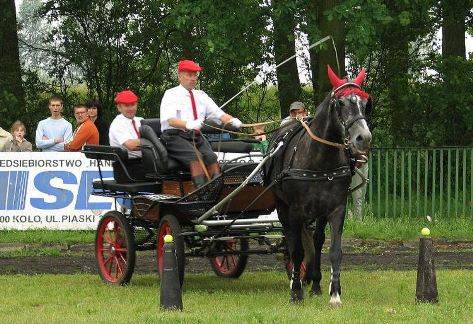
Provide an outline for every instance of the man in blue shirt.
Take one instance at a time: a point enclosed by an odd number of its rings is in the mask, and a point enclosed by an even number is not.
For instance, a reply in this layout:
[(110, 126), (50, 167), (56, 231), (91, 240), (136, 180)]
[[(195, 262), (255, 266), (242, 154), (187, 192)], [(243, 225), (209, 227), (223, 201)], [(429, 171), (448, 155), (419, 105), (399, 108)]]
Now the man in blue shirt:
[(61, 113), (63, 108), (63, 101), (58, 97), (52, 97), (49, 101), (49, 109), (52, 116), (39, 122), (36, 132), (35, 143), (36, 141), (36, 147), (44, 152), (51, 152), (53, 151), (60, 152), (64, 151), (64, 143), (72, 139), (72, 125), (62, 117)]

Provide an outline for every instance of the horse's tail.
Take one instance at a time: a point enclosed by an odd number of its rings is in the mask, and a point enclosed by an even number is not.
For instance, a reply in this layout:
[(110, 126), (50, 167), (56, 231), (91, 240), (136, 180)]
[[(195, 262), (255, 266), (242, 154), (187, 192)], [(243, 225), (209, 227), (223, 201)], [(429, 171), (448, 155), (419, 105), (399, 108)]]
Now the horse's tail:
[(313, 235), (313, 231), (309, 230), (307, 226), (303, 226), (301, 234), (303, 248), (304, 250), (304, 263), (307, 265), (311, 263), (314, 259), (315, 257), (315, 251)]

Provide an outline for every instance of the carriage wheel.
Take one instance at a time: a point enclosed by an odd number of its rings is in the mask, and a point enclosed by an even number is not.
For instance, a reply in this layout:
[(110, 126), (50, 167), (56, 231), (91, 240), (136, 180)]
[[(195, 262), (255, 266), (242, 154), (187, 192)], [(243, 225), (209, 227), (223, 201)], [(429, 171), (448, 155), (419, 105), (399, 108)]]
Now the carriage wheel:
[(161, 277), (164, 267), (163, 263), (164, 257), (164, 236), (168, 234), (172, 235), (174, 239), (180, 283), (182, 287), (184, 276), (185, 265), (184, 242), (184, 238), (180, 235), (181, 231), (181, 227), (176, 217), (172, 215), (165, 215), (161, 220), (159, 226), (157, 237), (157, 259), (158, 273)]
[(130, 282), (134, 269), (136, 253), (133, 232), (131, 227), (124, 215), (116, 211), (109, 211), (103, 216), (98, 225), (96, 234), (95, 247), (96, 258), (99, 274), (103, 281), (109, 284), (124, 285)]
[[(212, 257), (210, 259), (210, 263), (213, 270), (218, 276), (228, 278), (238, 278), (243, 272), (245, 270), (248, 259), (248, 254), (227, 254), (227, 255)], [(243, 239), (241, 240), (234, 240), (223, 242), (217, 242), (216, 251), (219, 252), (247, 252), (249, 248), (248, 240)]]

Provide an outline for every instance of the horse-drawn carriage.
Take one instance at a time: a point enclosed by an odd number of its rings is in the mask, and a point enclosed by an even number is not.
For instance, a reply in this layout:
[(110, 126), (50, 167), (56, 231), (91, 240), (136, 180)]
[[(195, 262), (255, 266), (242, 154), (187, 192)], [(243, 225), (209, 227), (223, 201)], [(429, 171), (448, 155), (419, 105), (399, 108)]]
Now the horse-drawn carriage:
[[(208, 258), (215, 273), (220, 276), (235, 278), (240, 276), (246, 267), (248, 255), (254, 253), (273, 253), (285, 250), (280, 224), (277, 218), (271, 215), (275, 208), (274, 198), (271, 191), (264, 189), (262, 171), (254, 170), (261, 155), (253, 152), (253, 146), (251, 142), (239, 140), (216, 141), (211, 143), (214, 150), (224, 154), (236, 153), (237, 157), (221, 163), (222, 174), (198, 189), (194, 188), (189, 172), (168, 156), (165, 148), (160, 140), (161, 131), (159, 119), (142, 120), (141, 133), (142, 162), (144, 167), (145, 180), (134, 179), (127, 168), (128, 160), (128, 153), (119, 147), (101, 146), (85, 146), (83, 151), (88, 158), (98, 160), (100, 179), (93, 182), (93, 195), (113, 197), (118, 207), (102, 216), (97, 229), (95, 247), (99, 274), (105, 282), (115, 284), (125, 284), (129, 282), (134, 271), (136, 251), (147, 250), (156, 250), (158, 272), (162, 274), (163, 262), (164, 235), (172, 234), (174, 238), (180, 279), (183, 283), (186, 256), (198, 256)], [(120, 180), (103, 178), (101, 164), (103, 160), (113, 161), (114, 174), (120, 174)], [(224, 198), (226, 203), (221, 204), (220, 211), (212, 213), (211, 217), (201, 217)], [(233, 191), (251, 176), (239, 192)], [(261, 215), (270, 215), (261, 219)]]

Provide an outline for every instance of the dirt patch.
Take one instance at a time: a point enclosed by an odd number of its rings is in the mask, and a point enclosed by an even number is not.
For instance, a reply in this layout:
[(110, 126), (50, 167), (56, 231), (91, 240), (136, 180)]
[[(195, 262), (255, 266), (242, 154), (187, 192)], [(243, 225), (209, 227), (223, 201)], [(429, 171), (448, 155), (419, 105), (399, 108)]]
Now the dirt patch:
[[(370, 240), (346, 239), (343, 245), (344, 254), (342, 264), (343, 269), (361, 269), (372, 270), (387, 269), (400, 270), (417, 269), (417, 242), (390, 242)], [(0, 258), (0, 274), (38, 274), (42, 273), (57, 274), (86, 273), (97, 273), (94, 252), (93, 244), (85, 245), (76, 245), (65, 248), (61, 246), (62, 255), (58, 256), (33, 256), (9, 258)], [(473, 269), (473, 241), (449, 242), (436, 239), (437, 251), (435, 261), (436, 269)], [(280, 255), (251, 255), (246, 269), (250, 271), (265, 270), (284, 270), (282, 259)], [(136, 273), (148, 273), (156, 271), (156, 257), (154, 251), (137, 252)], [(208, 259), (191, 257), (187, 259), (186, 272), (197, 273), (211, 271)], [(323, 268), (328, 269), (330, 265), (326, 252), (322, 258)], [(9, 245), (8, 249), (26, 247), (19, 245)]]

